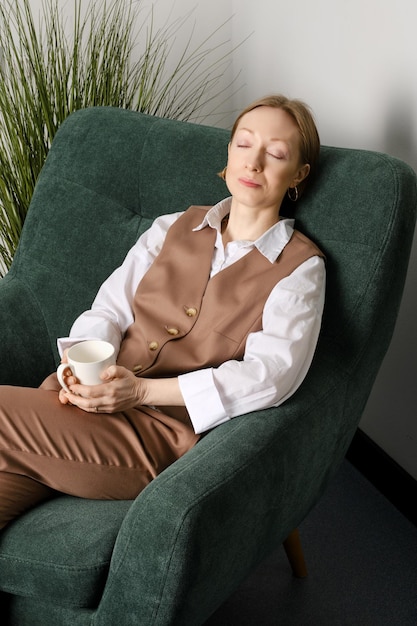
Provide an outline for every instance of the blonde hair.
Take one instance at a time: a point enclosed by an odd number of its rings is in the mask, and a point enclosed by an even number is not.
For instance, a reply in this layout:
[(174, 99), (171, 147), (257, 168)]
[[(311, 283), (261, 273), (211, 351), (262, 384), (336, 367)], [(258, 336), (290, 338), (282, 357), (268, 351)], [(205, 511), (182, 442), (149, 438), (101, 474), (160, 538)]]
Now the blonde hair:
[[(282, 95), (270, 95), (257, 100), (244, 109), (239, 115), (235, 121), (231, 133), (232, 140), (241, 119), (249, 112), (259, 107), (266, 106), (274, 108), (281, 109), (293, 118), (298, 128), (300, 136), (300, 154), (301, 164), (310, 164), (310, 171), (308, 177), (303, 180), (298, 186), (298, 196), (302, 194), (307, 184), (307, 180), (311, 180), (317, 171), (319, 158), (320, 146), (320, 140), (313, 115), (310, 109), (303, 101), (296, 99), (290, 99)], [(224, 170), (219, 174), (224, 179)]]

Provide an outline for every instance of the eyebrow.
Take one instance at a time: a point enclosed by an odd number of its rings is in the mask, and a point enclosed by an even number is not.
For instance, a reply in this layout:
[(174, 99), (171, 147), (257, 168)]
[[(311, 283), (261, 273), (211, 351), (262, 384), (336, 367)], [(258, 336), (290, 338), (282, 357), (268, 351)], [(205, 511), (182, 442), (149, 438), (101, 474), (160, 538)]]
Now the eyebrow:
[[(243, 131), (241, 130), (248, 132), (253, 135), (256, 134), (251, 129), (244, 127), (238, 128), (236, 132)], [(271, 138), (269, 141), (281, 142), (286, 144), (289, 148), (289, 144), (286, 140), (279, 138)]]

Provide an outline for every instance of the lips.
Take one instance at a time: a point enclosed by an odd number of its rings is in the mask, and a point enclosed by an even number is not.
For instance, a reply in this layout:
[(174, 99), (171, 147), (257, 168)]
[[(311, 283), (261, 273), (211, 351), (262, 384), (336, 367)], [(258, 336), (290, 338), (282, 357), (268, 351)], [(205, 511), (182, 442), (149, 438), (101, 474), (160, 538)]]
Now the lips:
[(260, 184), (255, 181), (255, 180), (243, 177), (244, 178), (239, 178), (239, 182), (243, 185), (250, 188), (257, 188), (261, 186)]

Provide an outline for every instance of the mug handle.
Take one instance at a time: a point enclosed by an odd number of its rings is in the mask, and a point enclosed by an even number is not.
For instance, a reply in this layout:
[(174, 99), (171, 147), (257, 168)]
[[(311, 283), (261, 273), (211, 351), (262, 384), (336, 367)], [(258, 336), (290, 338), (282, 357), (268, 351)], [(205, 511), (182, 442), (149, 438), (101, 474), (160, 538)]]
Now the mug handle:
[(56, 372), (58, 380), (62, 387), (65, 391), (70, 392), (69, 388), (67, 386), (64, 381), (64, 375), (63, 377), (64, 371), (69, 368), (72, 372), (71, 366), (67, 363), (61, 363), (58, 367)]

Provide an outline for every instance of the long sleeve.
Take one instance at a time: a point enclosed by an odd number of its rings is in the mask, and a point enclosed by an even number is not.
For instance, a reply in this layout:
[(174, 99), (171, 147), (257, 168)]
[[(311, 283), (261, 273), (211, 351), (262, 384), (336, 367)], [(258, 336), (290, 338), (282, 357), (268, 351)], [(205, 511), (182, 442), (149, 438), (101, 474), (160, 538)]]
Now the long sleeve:
[(248, 336), (243, 361), (228, 361), (216, 368), (210, 368), (179, 376), (180, 387), (195, 430), (198, 434), (239, 415), (282, 403), (294, 393), (304, 379), (312, 360), (319, 334), (324, 303), (325, 283), (325, 271), (323, 259), (313, 256), (286, 278), (280, 281), (272, 291), (264, 307), (262, 330)]
[[(196, 433), (200, 433), (241, 414), (282, 403), (294, 393), (304, 378), (312, 361), (320, 329), (324, 302), (325, 284), (325, 269), (323, 259), (313, 256), (275, 286), (268, 298), (263, 311), (262, 330), (248, 336), (243, 361), (230, 360), (215, 368), (208, 368), (181, 375), (178, 379), (184, 400)], [(57, 339), (60, 352), (74, 343), (91, 338), (109, 340), (118, 352), (127, 329), (133, 321), (132, 305), (138, 284), (160, 251), (168, 228), (182, 214), (179, 212), (157, 218), (149, 230), (143, 234), (127, 255), (123, 264), (103, 283), (90, 310), (79, 316), (73, 325), (69, 337)], [(293, 231), (291, 220), (283, 220), (256, 242), (232, 242), (224, 249), (222, 244), (219, 224), (228, 208), (227, 199), (211, 210), (211, 215), (216, 214), (212, 221), (210, 217), (202, 223), (218, 229), (212, 264), (212, 276), (240, 258), (256, 245), (273, 261), (289, 240)]]

